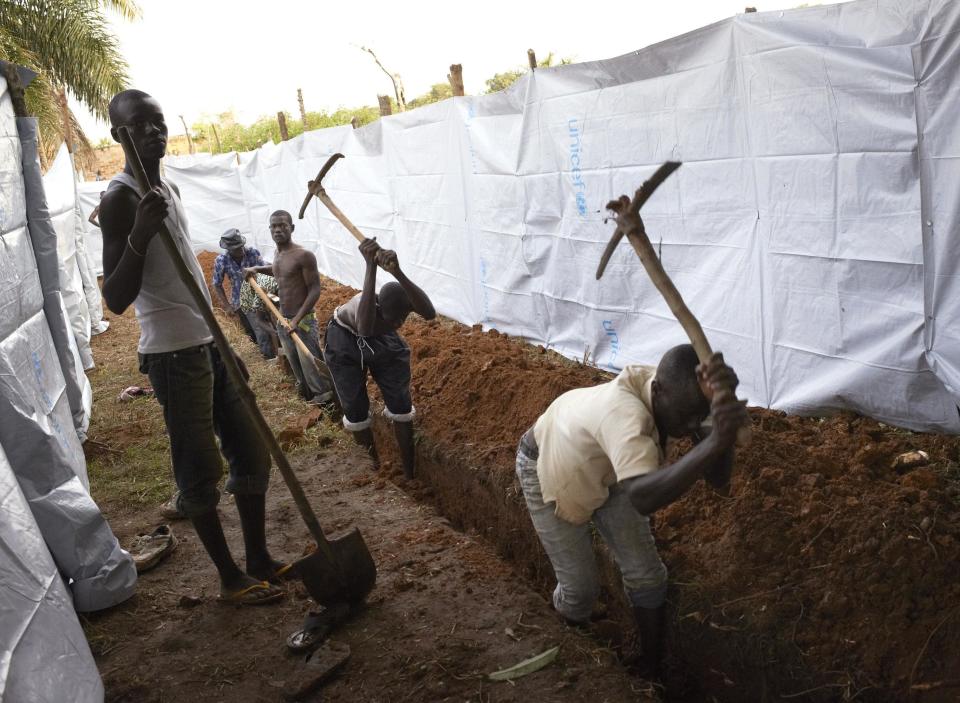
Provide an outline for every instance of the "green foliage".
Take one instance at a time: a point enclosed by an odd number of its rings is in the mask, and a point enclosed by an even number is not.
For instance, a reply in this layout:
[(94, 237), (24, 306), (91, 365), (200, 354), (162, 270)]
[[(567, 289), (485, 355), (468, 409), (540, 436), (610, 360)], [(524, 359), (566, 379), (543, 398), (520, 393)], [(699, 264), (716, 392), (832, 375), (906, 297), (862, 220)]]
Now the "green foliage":
[[(227, 112), (212, 118), (202, 120), (191, 125), (191, 135), (198, 149), (212, 153), (241, 152), (257, 149), (268, 141), (279, 143), (281, 139), (279, 125), (276, 116), (263, 116), (250, 125), (239, 125), (231, 112)], [(351, 124), (352, 118), (357, 117), (359, 127), (380, 118), (379, 108), (371, 106), (364, 106), (356, 109), (340, 108), (332, 112), (307, 112), (307, 131)], [(295, 137), (304, 131), (302, 120), (292, 118), (289, 113), (285, 113), (289, 138)], [(213, 128), (216, 123), (219, 136), (219, 149)]]
[[(528, 72), (529, 68), (519, 68), (496, 74), (485, 81), (487, 87), (486, 93), (493, 93), (507, 88), (514, 84), (523, 75)], [(554, 63), (555, 56), (551, 51), (544, 59), (537, 62), (538, 68), (544, 68), (556, 65), (567, 65), (572, 63), (573, 58), (561, 58), (558, 63)]]
[[(64, 126), (58, 96), (58, 87), (63, 86), (98, 117), (106, 120), (108, 103), (113, 95), (128, 86), (127, 65), (120, 53), (118, 43), (108, 25), (106, 11), (113, 11), (126, 19), (139, 17), (139, 7), (131, 0), (0, 0), (0, 58), (32, 69), (40, 74), (26, 90), (27, 108), (38, 118), (41, 137), (49, 153), (63, 140)], [(89, 144), (71, 113), (71, 130), (89, 150)]]
[[(263, 116), (250, 125), (239, 125), (230, 111), (211, 117), (205, 117), (191, 126), (191, 136), (198, 150), (219, 153), (234, 151), (243, 152), (257, 149), (268, 141), (279, 143), (281, 139), (279, 125), (275, 115)], [(375, 106), (364, 106), (357, 108), (340, 108), (334, 111), (307, 112), (307, 131), (350, 124), (355, 116), (358, 120), (358, 126), (369, 124), (380, 117), (379, 108)], [(411, 109), (438, 102), (452, 97), (452, 87), (447, 83), (438, 83), (431, 86), (428, 92), (407, 102), (407, 108)], [(487, 94), (508, 88), (527, 71), (520, 68), (496, 74), (486, 81)], [(288, 134), (291, 139), (305, 131), (302, 121), (285, 112)], [(566, 58), (556, 61), (552, 52), (539, 62), (537, 67), (547, 67), (570, 64), (572, 59)], [(219, 147), (213, 126), (217, 126), (219, 137)], [(396, 111), (396, 102), (391, 98), (391, 106)]]
[(447, 83), (438, 83), (431, 86), (431, 89), (426, 93), (407, 102), (407, 108), (410, 109), (442, 101), (453, 96), (452, 87)]

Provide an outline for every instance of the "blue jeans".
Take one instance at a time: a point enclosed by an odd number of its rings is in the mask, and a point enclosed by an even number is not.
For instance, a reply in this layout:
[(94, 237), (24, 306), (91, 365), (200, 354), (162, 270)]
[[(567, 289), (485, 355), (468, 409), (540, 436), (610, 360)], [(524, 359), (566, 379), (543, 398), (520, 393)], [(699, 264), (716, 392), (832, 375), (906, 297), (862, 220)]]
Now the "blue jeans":
[[(555, 609), (568, 620), (582, 623), (588, 621), (600, 589), (590, 524), (576, 525), (555, 516), (555, 502), (544, 503), (537, 473), (537, 462), (519, 449), (516, 458), (516, 470), (533, 524), (553, 567), (557, 580), (553, 601)], [(591, 520), (613, 555), (622, 575), (625, 593), (634, 607), (657, 608), (664, 602), (667, 588), (667, 570), (658, 555), (647, 517), (637, 512), (630, 502), (626, 490), (617, 483), (610, 487), (608, 500), (594, 512)]]

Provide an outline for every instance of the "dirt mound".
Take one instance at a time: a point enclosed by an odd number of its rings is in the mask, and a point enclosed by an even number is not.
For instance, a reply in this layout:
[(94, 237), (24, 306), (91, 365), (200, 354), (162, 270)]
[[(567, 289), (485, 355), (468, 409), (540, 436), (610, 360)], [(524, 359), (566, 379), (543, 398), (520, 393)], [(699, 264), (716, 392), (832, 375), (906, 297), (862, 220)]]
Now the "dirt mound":
[[(675, 669), (696, 680), (694, 687), (730, 701), (767, 690), (790, 696), (812, 681), (817, 689), (804, 692), (803, 699), (900, 699), (910, 691), (926, 691), (924, 701), (946, 694), (960, 665), (960, 651), (950, 645), (960, 631), (960, 587), (954, 574), (960, 555), (960, 439), (907, 432), (847, 413), (828, 419), (790, 417), (774, 411), (753, 409), (754, 441), (740, 453), (731, 498), (722, 498), (701, 486), (656, 516), (656, 536), (671, 574), (672, 634)], [(509, 483), (517, 439), (556, 396), (568, 389), (606, 381), (607, 374), (499, 334), (444, 321), (411, 320), (402, 331), (412, 350), (412, 390), (422, 432), (429, 442), (476, 471), (488, 472), (500, 488)], [(322, 319), (355, 292), (328, 282), (317, 308)], [(896, 471), (891, 464), (900, 453), (921, 449), (929, 454), (928, 466)], [(470, 500), (469, 490), (459, 500)]]

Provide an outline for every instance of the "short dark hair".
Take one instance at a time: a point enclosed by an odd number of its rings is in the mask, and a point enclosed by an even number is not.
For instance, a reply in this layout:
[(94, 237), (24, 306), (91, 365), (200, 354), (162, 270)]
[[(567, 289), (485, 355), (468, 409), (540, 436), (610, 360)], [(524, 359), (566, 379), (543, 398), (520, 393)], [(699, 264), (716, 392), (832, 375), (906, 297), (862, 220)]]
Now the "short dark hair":
[(694, 407), (705, 400), (697, 378), (696, 369), (700, 362), (694, 347), (690, 344), (682, 344), (669, 349), (663, 356), (657, 368), (656, 377), (660, 385), (669, 390), (672, 395), (689, 407)]
[(131, 100), (140, 100), (148, 98), (152, 98), (152, 96), (143, 91), (135, 89), (128, 89), (115, 94), (110, 101), (108, 109), (109, 117), (112, 126), (116, 127), (121, 118), (119, 113), (125, 103)]
[(292, 215), (288, 211), (280, 209), (275, 211), (271, 213), (270, 218), (271, 219), (274, 217), (285, 216), (291, 224), (293, 224)]

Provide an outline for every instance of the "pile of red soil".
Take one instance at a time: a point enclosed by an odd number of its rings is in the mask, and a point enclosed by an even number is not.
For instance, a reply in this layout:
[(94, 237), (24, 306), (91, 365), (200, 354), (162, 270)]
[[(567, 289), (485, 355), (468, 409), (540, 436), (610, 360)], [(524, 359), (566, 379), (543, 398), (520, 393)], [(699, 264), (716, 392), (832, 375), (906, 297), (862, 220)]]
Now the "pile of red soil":
[[(900, 700), (913, 694), (927, 700), (952, 700), (960, 681), (960, 649), (954, 645), (960, 635), (960, 438), (907, 432), (846, 413), (829, 419), (789, 417), (777, 412), (753, 408), (754, 443), (740, 451), (730, 498), (718, 496), (701, 485), (656, 516), (656, 538), (671, 574), (672, 652), (713, 696), (727, 688), (729, 700), (766, 690), (793, 697), (793, 682), (816, 682), (800, 699)], [(430, 443), (499, 478), (498, 484), (509, 481), (517, 439), (557, 395), (567, 390), (607, 381), (608, 375), (498, 334), (445, 321), (426, 322), (412, 317), (402, 331), (412, 350), (412, 388), (421, 430)], [(317, 309), (322, 320), (356, 291), (327, 282)], [(891, 464), (900, 453), (921, 449), (929, 454), (928, 466), (896, 471)]]

